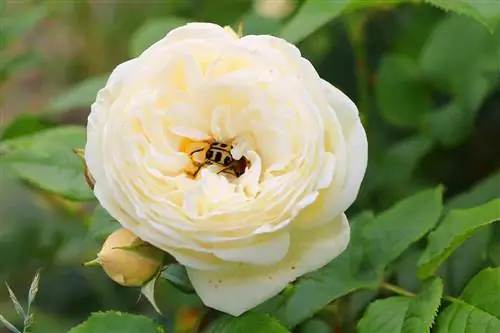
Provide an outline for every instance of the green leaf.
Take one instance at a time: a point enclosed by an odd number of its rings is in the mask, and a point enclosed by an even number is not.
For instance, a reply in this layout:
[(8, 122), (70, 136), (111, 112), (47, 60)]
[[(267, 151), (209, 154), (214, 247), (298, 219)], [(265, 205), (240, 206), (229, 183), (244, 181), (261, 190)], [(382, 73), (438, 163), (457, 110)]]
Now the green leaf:
[(275, 35), (275, 33), (281, 26), (280, 20), (272, 18), (264, 17), (252, 10), (245, 15), (242, 19), (243, 25), (243, 31), (244, 35), (260, 35), (262, 34)]
[(288, 21), (282, 29), (280, 35), (283, 38), (292, 43), (297, 43), (304, 39), (329, 22), (341, 14), (344, 9), (348, 6), (351, 0), (340, 1), (307, 0), (300, 8), (296, 14)]
[(152, 320), (147, 317), (123, 313), (109, 311), (111, 312), (95, 313), (86, 321), (78, 326), (71, 329), (68, 333), (135, 333), (139, 332), (144, 333), (162, 333), (165, 331)]
[(10, 75), (32, 68), (41, 66), (44, 60), (40, 54), (32, 52), (27, 51), (19, 54), (6, 52), (0, 53), (0, 82), (9, 78)]
[(370, 213), (362, 213), (351, 221), (351, 239), (347, 249), (338, 257), (324, 267), (301, 278), (294, 284), (289, 286), (284, 292), (258, 307), (255, 311), (269, 313), (276, 317), (289, 328), (294, 327), (305, 320), (311, 317), (329, 303), (342, 296), (357, 290), (370, 288), (377, 289), (381, 278), (382, 271), (367, 261), (367, 242), (363, 235), (363, 230), (373, 222), (374, 216)]
[(50, 113), (59, 113), (69, 111), (76, 108), (89, 108), (95, 100), (99, 90), (104, 87), (108, 78), (108, 74), (103, 76), (91, 77), (73, 86), (51, 100), (46, 108), (45, 112)]
[(432, 140), (424, 136), (416, 135), (400, 141), (388, 148), (381, 161), (376, 166), (376, 174), (375, 181), (378, 187), (383, 189), (389, 186), (393, 187), (402, 186), (406, 187), (406, 184), (411, 180), (411, 176), (421, 160), (432, 148), (433, 144)]
[(441, 280), (436, 278), (425, 283), (422, 292), (414, 297), (400, 296), (387, 298), (373, 302), (368, 308), (365, 314), (358, 324), (359, 333), (383, 332), (386, 333), (422, 333), (429, 332), (440, 304), (443, 291), (443, 285)]
[(2, 162), (7, 163), (15, 170), (19, 177), (42, 189), (62, 196), (71, 200), (90, 200), (94, 198), (93, 194), (84, 180), (84, 167), (82, 161), (71, 150), (85, 145), (85, 128), (78, 126), (62, 126), (57, 128), (45, 130), (32, 135), (28, 135), (0, 142), (0, 150), (2, 154)]
[(315, 32), (322, 27), (341, 15), (347, 13), (368, 7), (373, 7), (377, 8), (382, 6), (386, 8), (406, 1), (404, 0), (372, 0), (368, 1), (346, 0), (325, 1), (323, 0), (306, 0), (293, 17), (286, 23), (281, 31), (280, 36), (290, 42), (295, 44), (300, 42)]
[(492, 0), (492, 1), (463, 0), (462, 0), (424, 0), (426, 2), (441, 8), (447, 11), (451, 11), (471, 17), (483, 24), (492, 32), (500, 20), (500, 2)]
[(424, 120), (426, 115), (430, 110), (431, 105), (430, 94), (426, 87), (422, 78), (418, 67), (414, 60), (406, 56), (400, 55), (387, 55), (383, 59), (377, 75), (378, 79), (375, 87), (376, 91), (377, 104), (384, 118), (391, 124), (402, 127), (417, 127)]
[(130, 45), (129, 53), (131, 57), (135, 57), (139, 55), (150, 46), (162, 38), (170, 31), (189, 22), (188, 19), (172, 16), (168, 17), (164, 17), (160, 19), (157, 18), (148, 20), (136, 31), (132, 37)]
[(371, 303), (362, 319), (359, 321), (358, 328), (359, 333), (364, 333), (385, 332), (383, 333), (401, 332), (401, 328), (404, 321), (405, 314), (411, 302), (410, 297), (397, 296), (375, 301), (376, 302)]
[(435, 83), (446, 91), (458, 94), (463, 91), (468, 91), (463, 87), (464, 83), (468, 87), (470, 78), (475, 76), (480, 70), (481, 62), (476, 60), (481, 58), (488, 46), (489, 36), (488, 31), (482, 26), (476, 22), (466, 17), (461, 16), (451, 15), (442, 20), (435, 28), (425, 45), (421, 53), (419, 61), (420, 66), (425, 76), (429, 78), (430, 82)]
[(489, 254), (490, 258), (495, 265), (500, 266), (500, 239), (493, 243), (489, 252)]
[(423, 132), (427, 134), (445, 146), (453, 146), (463, 141), (470, 133), (473, 127), (473, 115), (462, 107), (456, 102), (451, 102), (428, 114), (421, 127)]
[(178, 289), (186, 293), (193, 293), (194, 289), (188, 277), (185, 267), (179, 264), (171, 264), (161, 273), (160, 277), (168, 281)]
[(37, 132), (54, 126), (55, 125), (51, 122), (39, 117), (39, 116), (27, 114), (24, 114), (19, 116), (6, 127), (3, 131), (1, 138), (3, 140), (5, 140), (24, 135), (32, 134)]
[(365, 237), (370, 240), (369, 251), (373, 263), (378, 266), (384, 267), (395, 259), (409, 247), (413, 243), (420, 239), (429, 231), (433, 228), (440, 218), (442, 210), (442, 186), (435, 189), (425, 190), (418, 193), (397, 203), (393, 207), (377, 216), (375, 220), (364, 229)]
[(95, 208), (91, 218), (88, 233), (89, 237), (100, 240), (105, 238), (115, 231), (121, 227), (121, 226), (100, 204)]
[(0, 17), (0, 26), (2, 27), (0, 30), (0, 40), (2, 40), (2, 47), (6, 46), (11, 43), (19, 39), (23, 35), (37, 26), (47, 15), (47, 11), (44, 5), (34, 5), (28, 9), (22, 10)]
[[(478, 272), (485, 267), (485, 255), (488, 249), (488, 244), (491, 238), (491, 228), (486, 227), (480, 229), (473, 235), (466, 240), (458, 247), (449, 256), (436, 271), (436, 274), (444, 279), (446, 293), (454, 295), (459, 294), (471, 278)], [(415, 263), (415, 269), (418, 269), (417, 265), (418, 259)]]
[(299, 331), (301, 333), (331, 333), (332, 329), (331, 324), (329, 324), (323, 320), (317, 319), (318, 318), (314, 318), (310, 320), (301, 325)]
[(500, 332), (500, 267), (498, 268), (488, 268), (478, 273), (469, 283), (465, 288), (459, 298), (449, 306), (438, 316), (436, 328), (436, 333), (495, 333)]
[(208, 328), (206, 333), (234, 333), (238, 332), (267, 333), (286, 333), (290, 332), (275, 319), (268, 315), (260, 313), (250, 313), (237, 318), (228, 316), (224, 316), (213, 322), (213, 324)]
[(477, 183), (473, 188), (454, 197), (447, 201), (445, 208), (447, 212), (452, 209), (461, 208), (471, 208), (488, 202), (493, 199), (500, 198), (500, 187), (497, 185), (500, 184), (500, 170), (495, 173)]
[(461, 81), (455, 92), (456, 95), (451, 102), (439, 109), (429, 114), (422, 125), (422, 130), (438, 141), (447, 146), (454, 146), (463, 142), (470, 134), (474, 127), (474, 120), (476, 115), (483, 103), (490, 93), (494, 85), (486, 79), (482, 73), (475, 72), (467, 78), (467, 81)]
[(444, 219), (437, 229), (429, 235), (428, 244), (418, 263), (418, 273), (421, 278), (429, 277), (453, 251), (468, 238), (476, 232), (479, 228), (494, 222), (500, 218), (500, 199), (497, 199), (480, 206), (468, 209), (462, 209), (452, 210)]

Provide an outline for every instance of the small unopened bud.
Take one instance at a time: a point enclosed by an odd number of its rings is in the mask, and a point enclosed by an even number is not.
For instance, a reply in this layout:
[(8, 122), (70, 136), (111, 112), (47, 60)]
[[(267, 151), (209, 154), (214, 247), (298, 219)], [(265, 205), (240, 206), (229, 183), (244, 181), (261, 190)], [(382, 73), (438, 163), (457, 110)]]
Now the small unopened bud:
[(121, 228), (112, 233), (106, 240), (96, 259), (84, 265), (90, 265), (99, 264), (111, 279), (121, 285), (131, 287), (137, 287), (142, 286), (154, 277), (161, 267), (164, 255), (162, 251), (143, 241), (136, 236), (127, 229)]

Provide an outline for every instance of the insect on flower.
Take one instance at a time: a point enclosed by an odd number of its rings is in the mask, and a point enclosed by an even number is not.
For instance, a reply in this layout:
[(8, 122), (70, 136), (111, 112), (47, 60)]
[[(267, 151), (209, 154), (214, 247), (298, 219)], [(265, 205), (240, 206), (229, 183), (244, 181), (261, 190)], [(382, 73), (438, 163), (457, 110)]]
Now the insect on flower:
[[(197, 167), (196, 171), (192, 175), (194, 179), (203, 166), (208, 165), (216, 165), (222, 168), (218, 173), (227, 173), (239, 177), (245, 172), (250, 163), (247, 158), (243, 156), (239, 159), (234, 159), (231, 153), (232, 145), (215, 141), (208, 144), (208, 148), (205, 154), (205, 158), (201, 163), (193, 160), (193, 164)], [(206, 146), (201, 148), (198, 148), (190, 152), (188, 156), (192, 157), (196, 153), (200, 152), (206, 149)]]

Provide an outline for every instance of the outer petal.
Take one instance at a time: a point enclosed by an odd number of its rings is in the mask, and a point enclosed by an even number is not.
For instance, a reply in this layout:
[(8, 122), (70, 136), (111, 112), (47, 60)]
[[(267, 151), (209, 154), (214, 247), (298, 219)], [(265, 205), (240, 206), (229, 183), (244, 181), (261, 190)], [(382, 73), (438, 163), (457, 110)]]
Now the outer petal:
[(336, 168), (342, 167), (347, 168), (346, 177), (339, 182), (332, 182), (329, 188), (320, 192), (320, 195), (314, 203), (302, 211), (297, 218), (297, 225), (305, 227), (309, 227), (327, 222), (331, 217), (346, 211), (357, 197), (367, 167), (368, 153), (368, 146), (366, 134), (358, 115), (358, 111), (355, 105), (346, 95), (326, 81), (323, 81), (325, 94), (328, 96), (328, 102), (330, 107), (341, 126), (342, 132), (346, 145), (347, 159), (338, 161)]
[(288, 232), (274, 233), (271, 237), (264, 235), (260, 237), (265, 239), (264, 241), (256, 242), (252, 239), (250, 244), (243, 244), (237, 248), (233, 247), (228, 248), (214, 249), (213, 252), (217, 257), (227, 261), (240, 262), (248, 264), (263, 265), (268, 265), (277, 263), (285, 257), (288, 251), (290, 244), (290, 237)]
[(152, 45), (142, 53), (144, 55), (149, 54), (153, 51), (160, 48), (164, 48), (166, 45), (181, 42), (192, 40), (202, 40), (218, 38), (226, 39), (237, 38), (234, 34), (220, 26), (212, 23), (208, 23), (192, 22), (174, 29), (169, 32), (165, 37)]
[(197, 293), (205, 304), (212, 308), (237, 316), (269, 299), (279, 293), (286, 285), (302, 275), (320, 268), (325, 265), (344, 251), (348, 244), (350, 236), (350, 230), (346, 216), (342, 214), (332, 222), (310, 230), (306, 233), (299, 230), (294, 230), (292, 236), (292, 248), (287, 257), (279, 264), (267, 266), (254, 266), (242, 264), (229, 271), (205, 271), (187, 268), (187, 273)]

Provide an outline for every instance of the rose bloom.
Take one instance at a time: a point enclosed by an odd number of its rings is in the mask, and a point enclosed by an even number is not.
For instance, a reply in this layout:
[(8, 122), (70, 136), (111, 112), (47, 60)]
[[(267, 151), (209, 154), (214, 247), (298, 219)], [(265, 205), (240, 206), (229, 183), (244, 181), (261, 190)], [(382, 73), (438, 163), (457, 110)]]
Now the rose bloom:
[[(185, 266), (193, 287), (207, 306), (234, 315), (239, 315), (279, 293), (290, 282), (302, 275), (322, 267), (343, 252), (349, 241), (350, 229), (344, 212), (355, 201), (367, 164), (367, 140), (355, 104), (339, 90), (320, 78), (311, 63), (302, 57), (298, 49), (282, 39), (265, 35), (238, 36), (233, 30), (208, 23), (191, 23), (173, 30), (137, 57), (118, 66), (98, 94), (88, 119), (85, 159), (95, 183), (94, 192), (101, 205), (126, 228), (145, 241), (169, 253)], [(207, 151), (190, 154), (206, 140), (231, 144), (231, 157), (237, 159), (246, 158), (249, 163), (245, 172), (238, 177), (225, 172), (215, 165), (203, 165)], [(202, 163), (200, 171), (192, 178), (195, 162)]]

